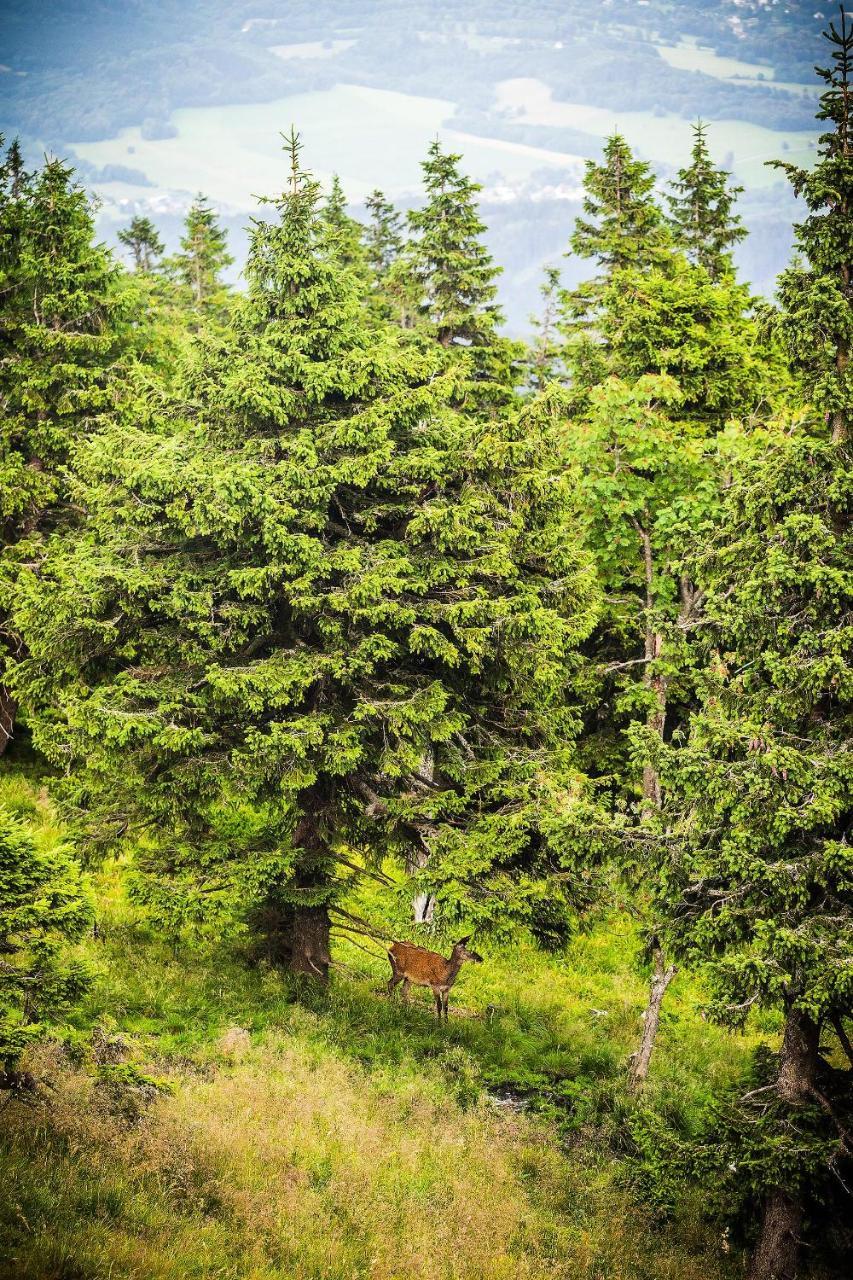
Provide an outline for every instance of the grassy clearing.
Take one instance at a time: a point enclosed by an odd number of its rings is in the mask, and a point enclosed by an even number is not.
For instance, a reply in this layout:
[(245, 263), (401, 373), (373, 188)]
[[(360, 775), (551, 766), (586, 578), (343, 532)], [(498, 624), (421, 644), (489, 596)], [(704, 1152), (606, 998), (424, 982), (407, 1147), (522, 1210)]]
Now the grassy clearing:
[[(120, 865), (112, 865), (97, 880), (101, 935), (84, 946), (97, 980), (76, 1018), (71, 1052), (45, 1045), (32, 1065), (46, 1083), (37, 1100), (6, 1102), (0, 1120), (0, 1280), (175, 1280), (198, 1276), (258, 1280), (397, 1280), (545, 1280), (714, 1280), (740, 1274), (740, 1260), (723, 1252), (688, 1193), (664, 1222), (645, 1209), (623, 1146), (629, 1104), (622, 1087), (626, 1058), (637, 1042), (647, 982), (637, 966), (638, 940), (628, 914), (615, 914), (577, 938), (561, 957), (545, 956), (528, 942), (485, 951), (486, 964), (466, 967), (455, 988), (449, 1026), (437, 1025), (425, 994), (406, 1007), (384, 996), (387, 962), (340, 940), (334, 954), (340, 965), (327, 992), (299, 986), (240, 956), (240, 938), (172, 947), (126, 899)], [(696, 984), (680, 975), (666, 1009), (647, 1105), (686, 1129), (696, 1124), (711, 1087), (741, 1075), (755, 1039), (732, 1037), (701, 1021)], [(24, 780), (7, 780), (0, 789), (48, 840), (59, 838), (47, 797)], [(126, 1063), (169, 1082), (170, 1092), (159, 1095), (91, 1072), (105, 1045)], [(522, 1098), (527, 1109), (500, 1104)]]

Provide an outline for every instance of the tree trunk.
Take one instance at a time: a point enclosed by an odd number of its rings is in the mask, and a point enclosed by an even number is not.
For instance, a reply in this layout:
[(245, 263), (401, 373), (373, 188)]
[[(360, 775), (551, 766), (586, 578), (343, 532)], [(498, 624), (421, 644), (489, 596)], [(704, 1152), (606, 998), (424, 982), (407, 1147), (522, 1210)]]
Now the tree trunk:
[(760, 1235), (751, 1259), (748, 1280), (793, 1280), (797, 1273), (800, 1232), (803, 1214), (802, 1202), (799, 1196), (792, 1196), (781, 1189), (775, 1187), (767, 1196), (763, 1205)]
[[(663, 646), (663, 636), (652, 627), (653, 587), (654, 569), (650, 536), (646, 529), (635, 521), (635, 527), (642, 546), (645, 576), (645, 645), (644, 650), (645, 668), (644, 682), (654, 695), (654, 704), (648, 713), (647, 724), (659, 739), (663, 739), (666, 715), (666, 682), (663, 676), (652, 672), (652, 664), (660, 658)], [(662, 801), (661, 785), (658, 772), (652, 764), (646, 764), (643, 769), (642, 786), (643, 800), (660, 809)]]
[[(406, 873), (411, 875), (425, 867), (429, 860), (429, 850), (425, 837), (426, 828), (419, 824), (415, 827), (419, 844), (411, 851), (407, 859)], [(413, 896), (413, 918), (415, 923), (431, 923), (434, 915), (435, 899), (429, 892), (421, 892)], [(434, 755), (431, 749), (427, 749), (420, 763), (420, 775), (427, 784), (434, 782), (435, 766)]]
[[(804, 1209), (800, 1192), (774, 1186), (768, 1192), (763, 1203), (760, 1230), (748, 1273), (748, 1280), (795, 1280), (798, 1269), (801, 1227)], [(811, 1099), (818, 1064), (819, 1028), (809, 1016), (792, 1008), (787, 1014), (777, 1082), (778, 1097), (795, 1106)]]
[[(328, 786), (320, 779), (301, 795), (301, 814), (293, 832), (293, 844), (301, 853), (290, 883), (272, 887), (266, 903), (253, 914), (252, 922), (264, 940), (257, 952), (271, 963), (287, 968), (293, 973), (310, 976), (322, 982), (327, 982), (330, 963), (330, 915), (322, 890), (327, 886), (329, 850), (325, 829), (325, 810), (330, 798)], [(299, 901), (302, 892), (305, 897), (304, 903)]]
[(297, 906), (293, 908), (290, 936), (291, 943), (289, 965), (291, 972), (312, 977), (324, 983), (328, 981), (328, 974), (330, 963), (330, 918), (326, 905), (314, 906)]
[(16, 702), (4, 685), (0, 682), (0, 756), (2, 756), (13, 736), (17, 707)]
[(648, 1074), (659, 1025), (661, 1007), (666, 990), (677, 972), (677, 967), (673, 965), (666, 967), (663, 952), (658, 939), (654, 938), (652, 945), (654, 967), (647, 1008), (644, 1014), (644, 1024), (640, 1048), (632, 1058), (629, 1073), (629, 1088), (632, 1093), (639, 1093), (642, 1089)]

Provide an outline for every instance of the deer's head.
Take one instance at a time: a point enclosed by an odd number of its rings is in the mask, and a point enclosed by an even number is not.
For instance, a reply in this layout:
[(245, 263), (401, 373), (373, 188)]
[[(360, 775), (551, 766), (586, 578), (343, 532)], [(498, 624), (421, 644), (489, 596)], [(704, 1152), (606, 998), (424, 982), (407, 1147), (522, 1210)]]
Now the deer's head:
[(467, 944), (470, 940), (470, 934), (464, 938), (457, 941), (453, 948), (453, 957), (461, 961), (470, 961), (478, 963), (483, 962), (483, 957), (475, 951), (468, 949)]

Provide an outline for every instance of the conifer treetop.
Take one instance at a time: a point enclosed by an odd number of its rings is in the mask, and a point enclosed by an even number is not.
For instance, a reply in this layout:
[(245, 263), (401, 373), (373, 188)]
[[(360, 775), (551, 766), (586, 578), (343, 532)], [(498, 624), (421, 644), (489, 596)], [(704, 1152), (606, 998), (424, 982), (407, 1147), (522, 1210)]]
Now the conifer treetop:
[(672, 183), (673, 191), (667, 197), (670, 209), (670, 222), (677, 244), (684, 249), (690, 261), (704, 267), (714, 281), (732, 270), (731, 249), (748, 234), (740, 217), (734, 213), (734, 204), (743, 187), (729, 185), (730, 174), (713, 163), (708, 147), (706, 125), (700, 120), (693, 125), (694, 138), (690, 164), (680, 170)]
[(842, 9), (838, 23), (831, 23), (824, 35), (832, 49), (830, 67), (816, 69), (825, 86), (817, 117), (831, 126), (819, 138), (817, 163), (811, 171), (781, 160), (772, 163), (787, 174), (796, 195), (803, 198), (809, 211), (805, 220), (795, 226), (795, 247), (803, 257), (780, 275), (778, 292), (782, 310), (780, 329), (793, 367), (803, 379), (807, 395), (827, 417), (836, 441), (849, 439), (853, 396), (853, 369), (849, 360), (853, 338), (853, 101), (853, 29), (849, 14)]
[(607, 275), (624, 268), (656, 265), (668, 255), (669, 236), (661, 211), (654, 198), (655, 176), (649, 164), (636, 158), (623, 136), (615, 132), (606, 140), (602, 162), (587, 161), (584, 186), (583, 216), (578, 218), (570, 242), (572, 251), (580, 257), (596, 259)]

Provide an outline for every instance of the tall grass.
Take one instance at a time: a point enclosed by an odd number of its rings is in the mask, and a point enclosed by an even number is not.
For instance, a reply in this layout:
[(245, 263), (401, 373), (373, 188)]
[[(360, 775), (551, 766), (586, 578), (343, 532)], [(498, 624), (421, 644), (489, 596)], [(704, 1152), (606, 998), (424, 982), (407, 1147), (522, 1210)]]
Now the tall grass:
[[(523, 938), (510, 948), (477, 943), (487, 963), (464, 968), (453, 993), (449, 1025), (438, 1024), (425, 995), (406, 1007), (386, 996), (387, 960), (337, 940), (331, 988), (297, 985), (240, 955), (240, 938), (193, 944), (167, 939), (125, 898), (123, 866), (115, 862), (97, 876), (100, 934), (84, 947), (97, 980), (76, 1016), (69, 1052), (46, 1045), (34, 1067), (44, 1083), (38, 1098), (6, 1100), (0, 1119), (0, 1280), (177, 1280), (196, 1276), (267, 1280), (509, 1280), (720, 1280), (740, 1274), (739, 1259), (727, 1253), (687, 1192), (664, 1219), (643, 1206), (624, 1143), (632, 1112), (624, 1091), (625, 1063), (639, 1036), (647, 983), (637, 964), (639, 939), (628, 915), (611, 913), (558, 957), (545, 955)], [(701, 1020), (697, 981), (681, 974), (668, 997), (646, 1107), (685, 1129), (697, 1124), (710, 1090), (741, 1075), (756, 1037), (735, 1038)], [(171, 1093), (147, 1099), (132, 1080), (123, 1087), (93, 1071), (92, 1028), (103, 1043), (120, 1032), (119, 1057), (171, 1083)], [(27, 782), (0, 784), (46, 842), (60, 837), (47, 797)]]

